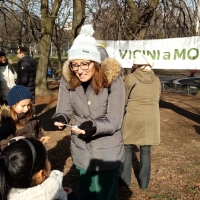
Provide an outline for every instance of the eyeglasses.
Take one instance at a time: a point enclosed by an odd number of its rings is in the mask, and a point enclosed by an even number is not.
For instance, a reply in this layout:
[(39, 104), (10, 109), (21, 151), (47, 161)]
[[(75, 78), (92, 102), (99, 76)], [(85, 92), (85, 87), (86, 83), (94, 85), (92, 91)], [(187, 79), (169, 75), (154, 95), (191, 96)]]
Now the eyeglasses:
[(80, 64), (74, 63), (70, 63), (70, 65), (69, 65), (72, 71), (78, 71), (79, 67), (83, 70), (88, 70), (90, 65), (93, 61), (89, 61), (91, 62), (81, 62)]

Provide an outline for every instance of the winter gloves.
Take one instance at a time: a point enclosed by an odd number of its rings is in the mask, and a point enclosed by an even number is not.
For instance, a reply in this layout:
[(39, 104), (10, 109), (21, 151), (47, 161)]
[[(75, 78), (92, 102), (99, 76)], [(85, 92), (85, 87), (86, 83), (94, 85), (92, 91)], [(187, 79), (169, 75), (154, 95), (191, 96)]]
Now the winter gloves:
[(87, 142), (91, 140), (92, 135), (95, 134), (96, 130), (96, 126), (93, 126), (93, 122), (91, 121), (85, 121), (87, 122), (83, 122), (78, 128), (84, 130), (85, 132), (85, 134), (79, 134), (78, 137), (83, 140)]
[(53, 131), (62, 130), (66, 127), (64, 126), (63, 125), (63, 129), (59, 129), (58, 127), (53, 124), (56, 122), (60, 122), (64, 124), (66, 124), (66, 122), (65, 118), (61, 115), (60, 116), (50, 119), (50, 122), (49, 120), (47, 121), (46, 119), (44, 120), (45, 119), (41, 120), (41, 122), (42, 126), (45, 131)]
[(60, 116), (53, 118), (52, 117), (52, 121), (53, 125), (55, 122), (59, 122), (65, 124), (66, 124), (66, 122), (65, 118), (61, 115)]
[(0, 130), (0, 140), (6, 139), (11, 135), (15, 135), (16, 129), (16, 127), (12, 124), (11, 126), (10, 120), (5, 120), (3, 124), (1, 125)]
[[(84, 130), (85, 132), (85, 134), (79, 134), (78, 137), (84, 141), (89, 142), (91, 139), (93, 134), (94, 135), (96, 132), (96, 126), (94, 126), (92, 121), (90, 120), (91, 121), (86, 121), (81, 124), (78, 128)], [(66, 124), (66, 122), (65, 118), (61, 115), (60, 116), (50, 119), (50, 122), (46, 120), (42, 120), (43, 122), (42, 121), (42, 126), (45, 131), (53, 131), (62, 130), (66, 127), (64, 126), (63, 125), (63, 129), (59, 129), (58, 127), (53, 124), (56, 122), (60, 122), (64, 124)]]

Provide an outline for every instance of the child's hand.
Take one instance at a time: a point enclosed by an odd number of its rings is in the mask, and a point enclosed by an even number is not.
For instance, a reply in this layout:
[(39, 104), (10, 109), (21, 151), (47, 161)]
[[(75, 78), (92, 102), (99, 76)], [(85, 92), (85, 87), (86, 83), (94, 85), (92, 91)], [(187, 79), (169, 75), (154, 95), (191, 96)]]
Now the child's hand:
[(85, 131), (77, 127), (78, 128), (71, 128), (72, 131), (78, 134), (85, 134)]
[(39, 139), (43, 144), (46, 144), (48, 141), (49, 143), (50, 137), (48, 136), (44, 136)]
[(63, 187), (64, 191), (68, 194), (70, 194), (72, 191), (72, 189), (67, 187)]
[(54, 125), (58, 127), (59, 129), (63, 129), (65, 125), (63, 123), (59, 122), (54, 122)]

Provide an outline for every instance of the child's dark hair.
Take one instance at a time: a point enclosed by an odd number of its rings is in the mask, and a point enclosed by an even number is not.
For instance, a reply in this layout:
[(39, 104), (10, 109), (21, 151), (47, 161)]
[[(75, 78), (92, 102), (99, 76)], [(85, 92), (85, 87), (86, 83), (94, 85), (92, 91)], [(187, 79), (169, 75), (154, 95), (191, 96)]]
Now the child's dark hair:
[(20, 139), (17, 141), (12, 143), (7, 147), (5, 148), (1, 157), (0, 158), (0, 200), (7, 200), (8, 193), (11, 188), (28, 188), (32, 186), (32, 178), (35, 173), (40, 171), (41, 170), (46, 169), (46, 163), (47, 153), (45, 148), (43, 144), (39, 141), (35, 139), (31, 138), (28, 138), (24, 139)]

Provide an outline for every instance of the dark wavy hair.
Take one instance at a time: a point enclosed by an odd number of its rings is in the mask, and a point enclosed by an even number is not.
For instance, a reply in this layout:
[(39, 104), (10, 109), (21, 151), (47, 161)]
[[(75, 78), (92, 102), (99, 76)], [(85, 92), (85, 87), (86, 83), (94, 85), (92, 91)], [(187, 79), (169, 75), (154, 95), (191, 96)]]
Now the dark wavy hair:
[(28, 188), (32, 186), (33, 182), (32, 178), (35, 173), (40, 171), (41, 170), (46, 169), (46, 163), (47, 153), (45, 148), (43, 144), (39, 141), (35, 139), (31, 138), (26, 138), (33, 146), (35, 150), (36, 155), (35, 157), (35, 161), (33, 164), (33, 157), (31, 149), (27, 142), (23, 141), (23, 139), (19, 139), (18, 141), (12, 143), (7, 147), (4, 149), (3, 154), (0, 158), (0, 200), (7, 200), (8, 193), (11, 188)]

